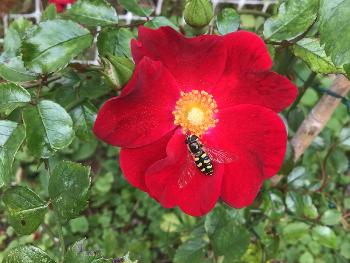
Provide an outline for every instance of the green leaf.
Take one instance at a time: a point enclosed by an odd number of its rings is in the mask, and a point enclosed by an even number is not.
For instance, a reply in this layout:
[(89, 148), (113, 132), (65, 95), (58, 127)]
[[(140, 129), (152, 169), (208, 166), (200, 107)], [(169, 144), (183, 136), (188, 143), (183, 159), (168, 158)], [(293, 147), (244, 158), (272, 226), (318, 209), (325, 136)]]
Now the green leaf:
[(53, 259), (48, 256), (44, 251), (36, 247), (32, 246), (21, 246), (13, 249), (6, 255), (2, 262), (3, 263), (56, 263)]
[(74, 123), (74, 129), (77, 136), (83, 140), (87, 141), (91, 141), (94, 137), (92, 130), (96, 118), (97, 112), (97, 108), (96, 110), (95, 106), (90, 103), (84, 103), (76, 107), (71, 111), (71, 115)]
[(303, 253), (300, 257), (300, 261), (298, 262), (303, 263), (314, 263), (314, 259), (313, 255), (309, 252), (307, 252)]
[(118, 87), (122, 87), (126, 85), (127, 83), (131, 78), (134, 71), (135, 66), (133, 62), (129, 59), (125, 57), (110, 55), (111, 54), (107, 55), (106, 56), (108, 61), (106, 61), (107, 67), (106, 72), (107, 70), (107, 75), (112, 82), (112, 83)]
[(69, 224), (71, 228), (73, 234), (74, 233), (84, 233), (88, 232), (89, 228), (89, 223), (86, 217), (85, 216), (81, 216), (81, 217), (76, 218), (69, 221)]
[(198, 238), (199, 239), (191, 239), (187, 241), (181, 245), (179, 247), (176, 251), (174, 259), (174, 263), (184, 263), (188, 262), (195, 263), (202, 263), (205, 257), (205, 250), (206, 244), (203, 240)]
[(116, 11), (111, 4), (104, 0), (78, 0), (67, 12), (68, 17), (75, 21), (88, 26), (103, 26), (114, 25), (118, 23), (118, 17)]
[(111, 28), (104, 28), (99, 34), (97, 40), (97, 47), (100, 55), (103, 56), (109, 54), (127, 57), (131, 59), (131, 55), (130, 44), (133, 35), (130, 30), (123, 28), (119, 29)]
[(28, 71), (24, 66), (24, 64), (21, 57), (19, 56), (15, 57), (11, 57), (8, 53), (3, 53), (0, 57), (0, 77), (4, 78), (6, 80), (14, 82), (21, 82), (34, 80), (39, 76), (36, 74)]
[(8, 218), (9, 222), (18, 234), (26, 235), (35, 232), (44, 219), (45, 214), (47, 210), (47, 205), (45, 201), (41, 199), (38, 195), (27, 187), (19, 186), (14, 186), (5, 190), (3, 197), (3, 201), (5, 205), (8, 214)]
[[(79, 87), (79, 92), (80, 98), (86, 98), (92, 100), (93, 100), (102, 96), (104, 96), (111, 92), (110, 87), (107, 83), (107, 82), (101, 73), (96, 71), (95, 72), (91, 71), (92, 72), (81, 73), (80, 75), (81, 81)], [(69, 96), (69, 94), (66, 95)]]
[(316, 219), (318, 217), (318, 213), (317, 209), (314, 204), (313, 205), (312, 198), (308, 195), (303, 195), (303, 208), (304, 216), (312, 219)]
[(348, 242), (344, 243), (342, 243), (340, 248), (341, 252), (340, 250), (341, 255), (347, 259), (350, 259), (350, 243)]
[(20, 86), (13, 83), (0, 83), (0, 112), (5, 112), (6, 115), (10, 114), (13, 110), (17, 108), (25, 105), (29, 102), (31, 101), (31, 97), (28, 91), (23, 88)]
[(25, 35), (26, 31), (32, 26), (32, 21), (29, 20), (22, 17), (19, 17), (19, 18), (13, 21), (10, 25), (9, 29), (13, 29), (14, 30), (18, 33), (21, 38)]
[(67, 146), (71, 143), (74, 137), (73, 124), (72, 120), (68, 113), (58, 104), (54, 102), (46, 100), (42, 100), (36, 105), (27, 106), (23, 111), (23, 119), (27, 135), (27, 143), (29, 151), (36, 157), (48, 158), (50, 156), (50, 152), (65, 148)]
[(68, 249), (65, 257), (63, 263), (104, 263), (111, 262), (111, 260), (104, 259), (99, 255), (95, 255), (95, 253), (92, 253), (88, 251), (85, 251), (85, 240), (82, 240), (75, 243), (70, 247)]
[[(282, 167), (280, 169), (278, 173), (279, 174), (287, 174), (291, 172), (295, 165), (293, 158), (294, 156), (293, 148), (289, 142), (287, 142), (287, 146), (285, 156)], [(290, 124), (291, 122), (289, 117), (292, 115), (293, 111), (291, 111), (288, 116), (288, 122), (289, 126), (291, 126)]]
[(21, 44), (22, 37), (23, 37), (27, 29), (32, 26), (32, 22), (28, 20), (21, 17), (12, 22), (5, 35), (4, 42), (4, 48), (5, 52), (12, 55), (13, 56), (19, 55)]
[(51, 20), (55, 20), (57, 16), (56, 6), (53, 4), (49, 4), (46, 8), (42, 14), (41, 21)]
[(89, 175), (90, 173), (90, 168), (77, 163), (69, 162), (67, 161), (63, 161), (57, 164), (52, 173), (49, 182), (49, 195), (51, 199), (53, 206), (55, 210), (58, 214), (62, 221), (65, 221), (77, 217), (85, 208), (87, 204), (88, 195), (88, 191), (90, 183)]
[(331, 248), (337, 248), (338, 244), (336, 235), (332, 229), (326, 226), (317, 226), (312, 229), (312, 236), (314, 240), (318, 242), (322, 245)]
[(305, 63), (309, 66), (311, 70), (315, 72), (324, 74), (337, 73), (345, 73), (344, 69), (335, 66), (332, 61), (330, 57), (327, 56), (325, 52), (324, 47), (320, 45), (319, 39), (308, 38), (304, 38), (293, 45), (292, 50), (295, 55), (296, 56), (305, 61)]
[(147, 7), (143, 7), (138, 4), (137, 0), (119, 0), (119, 2), (125, 9), (134, 14), (140, 16), (144, 16), (148, 17), (153, 11), (153, 9)]
[(180, 29), (168, 19), (167, 18), (162, 16), (158, 16), (145, 23), (144, 26), (147, 27), (154, 29), (157, 29), (163, 26), (169, 26), (178, 31)]
[(277, 193), (271, 192), (270, 191), (269, 195), (271, 203), (271, 213), (269, 213), (271, 217), (278, 217), (283, 215), (285, 211), (285, 207), (282, 198)]
[(287, 241), (294, 243), (294, 242), (299, 240), (305, 236), (309, 232), (310, 226), (302, 222), (295, 222), (288, 224), (283, 230), (283, 238)]
[(0, 189), (4, 184), (8, 184), (11, 180), (11, 178), (14, 173), (12, 165), (13, 165), (14, 157), (24, 140), (25, 136), (25, 132), (23, 127), (14, 122), (5, 120), (0, 120)]
[(287, 208), (292, 212), (299, 216), (315, 219), (318, 217), (318, 213), (317, 209), (313, 203), (311, 197), (308, 195), (301, 195), (300, 193), (294, 192), (288, 192), (285, 200)]
[(349, 0), (320, 0), (320, 24), (319, 28), (320, 36), (321, 43), (325, 45), (325, 50), (328, 55), (330, 55), (333, 61), (336, 66), (341, 66), (345, 64), (350, 64), (350, 51), (349, 47), (350, 37), (350, 19), (349, 21), (350, 13), (350, 4)]
[(179, 219), (176, 214), (172, 213), (164, 213), (162, 216), (160, 223), (160, 228), (162, 231), (171, 233), (172, 232), (176, 232), (178, 231), (181, 224)]
[(346, 173), (346, 172), (349, 168), (349, 159), (346, 153), (343, 151), (339, 149), (337, 149), (333, 151), (330, 157), (330, 161), (329, 163), (333, 166), (335, 171), (341, 174), (342, 173)]
[(209, 236), (214, 252), (216, 256), (226, 256), (224, 257), (231, 260), (234, 259), (238, 259), (243, 256), (247, 249), (250, 241), (250, 236), (248, 230), (241, 225), (242, 224), (237, 223), (235, 219), (230, 217), (224, 209), (214, 209), (206, 218), (205, 224), (205, 228)]
[(326, 225), (335, 225), (339, 224), (340, 221), (342, 216), (341, 212), (335, 209), (329, 209), (331, 210), (326, 210), (324, 214), (323, 214), (321, 218), (321, 222)]
[(303, 215), (304, 204), (303, 203), (303, 199), (301, 195), (299, 193), (290, 191), (290, 192), (287, 193), (285, 201), (287, 208), (292, 212), (298, 215)]
[(285, 40), (290, 40), (302, 34), (313, 24), (315, 20), (317, 15), (318, 5), (318, 0), (288, 0), (280, 5), (278, 15), (274, 17), (267, 19), (264, 25), (264, 34), (265, 38), (272, 40), (280, 41)]
[(223, 35), (233, 32), (237, 31), (239, 27), (240, 23), (240, 17), (236, 10), (232, 8), (224, 8), (219, 14), (217, 17), (216, 25), (220, 34)]
[(31, 31), (25, 38), (22, 45), (23, 60), (26, 66), (32, 71), (38, 73), (50, 73), (62, 69), (76, 56), (92, 44), (93, 37), (88, 30), (76, 23), (71, 21), (57, 20), (50, 20), (40, 23), (36, 26)]
[[(114, 174), (110, 172), (107, 173), (103, 175), (99, 174), (99, 175), (93, 185), (93, 186), (96, 191), (96, 192), (104, 194), (108, 193), (111, 189), (114, 181)], [(165, 229), (168, 230), (168, 229), (169, 228)]]

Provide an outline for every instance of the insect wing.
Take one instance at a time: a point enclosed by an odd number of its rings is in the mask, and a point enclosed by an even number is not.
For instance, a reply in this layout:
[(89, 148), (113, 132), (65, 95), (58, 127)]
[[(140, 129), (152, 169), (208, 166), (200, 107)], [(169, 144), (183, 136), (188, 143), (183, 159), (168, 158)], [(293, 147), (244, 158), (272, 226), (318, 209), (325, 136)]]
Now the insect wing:
[(235, 155), (229, 152), (216, 148), (212, 147), (208, 147), (206, 146), (205, 148), (206, 152), (211, 160), (218, 163), (230, 163), (238, 159)]
[(182, 169), (180, 176), (178, 180), (178, 184), (179, 188), (184, 188), (191, 180), (195, 173), (193, 162), (191, 155), (188, 152), (186, 160)]

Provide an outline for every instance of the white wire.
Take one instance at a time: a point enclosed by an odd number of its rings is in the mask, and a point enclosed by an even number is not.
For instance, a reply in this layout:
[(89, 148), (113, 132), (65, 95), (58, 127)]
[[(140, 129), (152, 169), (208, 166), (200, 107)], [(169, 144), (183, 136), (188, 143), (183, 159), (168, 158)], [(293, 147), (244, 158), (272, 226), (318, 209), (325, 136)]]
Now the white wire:
[[(211, 0), (213, 4), (214, 8), (218, 5), (222, 3), (226, 3), (233, 4), (237, 5), (238, 9), (242, 8), (246, 5), (252, 5), (261, 6), (263, 12), (265, 12), (270, 5), (277, 2), (279, 0)], [(4, 31), (6, 35), (9, 23), (12, 19), (16, 19), (20, 17), (29, 18), (27, 19), (33, 18), (37, 23), (40, 22), (42, 11), (41, 4), (41, 0), (34, 0), (35, 8), (34, 12), (27, 14), (11, 14), (3, 16), (3, 21)], [(119, 20), (123, 21), (127, 24), (129, 24), (133, 21), (145, 20), (147, 18), (134, 15), (130, 12), (123, 15), (119, 15)], [(74, 60), (73, 62), (85, 64), (92, 64), (96, 65), (99, 64), (98, 59), (98, 53), (96, 48), (95, 53), (94, 60)], [(163, 0), (158, 0), (155, 10), (155, 15), (160, 15), (162, 10)], [(4, 38), (0, 38), (0, 44), (4, 43)]]

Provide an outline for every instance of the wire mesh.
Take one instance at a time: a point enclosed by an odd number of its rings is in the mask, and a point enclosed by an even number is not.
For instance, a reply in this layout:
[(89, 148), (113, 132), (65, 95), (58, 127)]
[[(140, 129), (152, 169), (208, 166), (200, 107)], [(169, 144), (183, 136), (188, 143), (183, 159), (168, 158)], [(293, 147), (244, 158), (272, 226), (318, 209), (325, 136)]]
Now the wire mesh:
[[(220, 4), (226, 3), (236, 5), (238, 9), (242, 9), (246, 6), (255, 6), (259, 8), (263, 13), (267, 10), (269, 6), (277, 2), (279, 0), (211, 0), (213, 4), (214, 8)], [(35, 9), (32, 13), (22, 14), (7, 14), (2, 16), (4, 32), (6, 34), (10, 21), (22, 17), (33, 20), (37, 23), (40, 22), (41, 14), (43, 10), (41, 0), (33, 0)], [(125, 14), (119, 14), (119, 20), (124, 22), (126, 24), (130, 24), (134, 21), (146, 20), (146, 18), (135, 15), (130, 12), (126, 12)], [(89, 64), (98, 64), (98, 53), (95, 47), (94, 54), (94, 58), (91, 60), (88, 59), (84, 60), (75, 60), (74, 62), (78, 63)], [(162, 11), (164, 0), (158, 0), (155, 6), (155, 15), (160, 15)], [(0, 44), (4, 42), (4, 38), (0, 38)]]

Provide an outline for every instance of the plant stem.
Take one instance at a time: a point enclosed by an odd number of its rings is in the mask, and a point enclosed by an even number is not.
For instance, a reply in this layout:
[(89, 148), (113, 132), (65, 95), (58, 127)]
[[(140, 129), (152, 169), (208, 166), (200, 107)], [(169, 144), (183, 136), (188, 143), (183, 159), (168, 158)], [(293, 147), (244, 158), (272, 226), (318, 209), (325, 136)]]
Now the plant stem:
[[(27, 89), (28, 89), (40, 86), (41, 84), (42, 86), (42, 80), (38, 80), (40, 81), (36, 81), (36, 82), (25, 85), (22, 86)], [(57, 79), (61, 78), (61, 76), (57, 76), (50, 78), (46, 80), (46, 84), (47, 84), (54, 81), (59, 80)]]
[(59, 219), (59, 217), (56, 211), (54, 211), (56, 217), (58, 228), (58, 232), (60, 244), (60, 249), (62, 254), (61, 255), (61, 262), (65, 261), (64, 260), (66, 251), (64, 237), (62, 227), (62, 225)]
[(336, 144), (332, 144), (327, 152), (327, 153), (322, 162), (321, 169), (322, 178), (321, 181), (322, 182), (321, 185), (317, 191), (318, 192), (322, 192), (323, 190), (326, 186), (328, 182), (327, 166), (327, 162), (334, 149), (336, 148), (337, 144), (335, 143)]
[(287, 117), (291, 111), (296, 108), (296, 107), (299, 103), (306, 91), (311, 85), (312, 84), (314, 80), (318, 73), (312, 72), (304, 83), (304, 84), (300, 91), (299, 95), (292, 105), (289, 109), (287, 113)]

